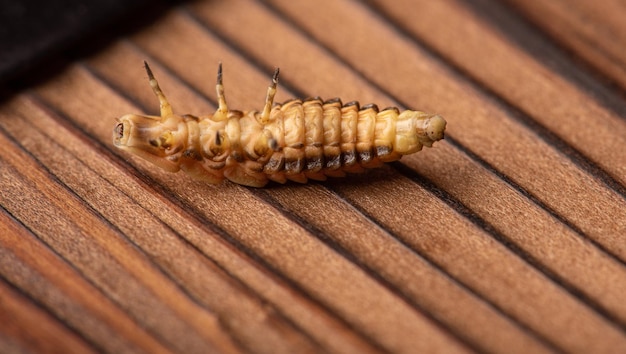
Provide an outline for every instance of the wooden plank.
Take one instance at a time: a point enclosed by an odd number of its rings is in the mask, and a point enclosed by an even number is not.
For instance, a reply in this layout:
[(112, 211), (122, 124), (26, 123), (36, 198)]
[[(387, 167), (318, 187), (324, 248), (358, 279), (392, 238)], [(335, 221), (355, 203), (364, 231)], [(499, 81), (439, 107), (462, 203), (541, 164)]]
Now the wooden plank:
[(38, 301), (59, 319), (78, 332), (93, 345), (99, 349), (114, 352), (168, 353), (170, 351), (141, 328), (110, 299), (105, 297), (78, 272), (65, 262), (13, 220), (5, 213), (0, 213), (0, 237), (2, 244), (0, 251), (1, 272), (3, 277)]
[[(199, 311), (198, 306), (177, 291), (175, 285), (149, 263), (147, 259), (126, 240), (118, 237), (118, 231), (110, 226), (73, 194), (66, 190), (37, 165), (34, 161), (8, 141), (5, 136), (0, 136), (2, 143), (2, 202), (7, 211), (27, 226), (60, 255), (72, 262), (87, 277), (99, 287), (116, 298), (122, 307), (138, 319), (155, 334), (177, 350), (204, 351), (214, 347), (206, 341), (220, 330), (214, 317), (207, 313)], [(11, 119), (19, 124), (21, 117), (16, 114), (3, 116), (2, 122), (6, 123)], [(75, 183), (85, 183), (84, 176), (74, 175)], [(36, 136), (23, 129), (17, 129), (31, 138)], [(59, 156), (59, 149), (51, 149), (52, 154)], [(40, 148), (46, 148), (50, 144), (40, 144)], [(181, 318), (193, 319), (189, 324)], [(133, 226), (140, 229), (141, 223)], [(60, 167), (65, 167), (62, 161)], [(93, 185), (85, 184), (87, 188)]]
[[(467, 8), (453, 1), (425, 2), (418, 13), (418, 20), (410, 21), (405, 10), (410, 2), (394, 2), (393, 6), (378, 5), (383, 13), (388, 13), (394, 20), (404, 24), (407, 31), (424, 41), (473, 78), (536, 122), (548, 129), (605, 170), (622, 185), (626, 184), (626, 155), (621, 153), (620, 147), (626, 145), (626, 122), (616, 112), (612, 112), (597, 102), (592, 92), (586, 92), (555, 72), (538, 58), (534, 58), (501, 35), (496, 30)], [(447, 24), (437, 31), (430, 30), (436, 25), (431, 19), (447, 16)], [(532, 94), (541, 91), (541, 95)]]
[(0, 325), (0, 349), (5, 349), (9, 352), (68, 353), (95, 353), (96, 351), (92, 348), (81, 338), (40, 308), (35, 305), (9, 285), (3, 281), (0, 281)]
[[(54, 139), (37, 144), (25, 140), (25, 147), (39, 156), (50, 166), (55, 166), (53, 171), (96, 209), (116, 223), (118, 228), (131, 234), (135, 242), (155, 258), (167, 257), (170, 263), (185, 262), (176, 266), (187, 268), (171, 271), (180, 274), (189, 273), (192, 277), (202, 276), (202, 280), (192, 278), (179, 280), (181, 284), (205, 283), (207, 274), (193, 270), (186, 265), (196, 256), (192, 254), (167, 256), (164, 252), (181, 249), (180, 240), (155, 240), (155, 235), (171, 234), (169, 227), (199, 249), (230, 274), (235, 275), (263, 296), (265, 300), (277, 303), (281, 311), (287, 312), (293, 321), (302, 326), (316, 329), (313, 333), (321, 336), (320, 341), (325, 342), (331, 347), (336, 346), (343, 351), (357, 350), (365, 352), (373, 349), (349, 333), (344, 334), (341, 341), (334, 341), (332, 333), (350, 331), (322, 314), (323, 310), (310, 304), (304, 299), (287, 290), (280, 280), (269, 277), (252, 261), (239, 251), (221, 240), (211, 229), (201, 225), (189, 215), (173, 204), (164, 205), (164, 198), (151, 191), (128, 172), (99, 155), (99, 151), (93, 149), (94, 144), (90, 144), (65, 129), (59, 130), (56, 121), (39, 110), (33, 108), (32, 100), (24, 99), (19, 107), (24, 114), (14, 122), (23, 122), (10, 129), (24, 137), (33, 136), (33, 132), (25, 132), (29, 125), (41, 130), (43, 135)], [(220, 307), (226, 322), (242, 322), (249, 318), (260, 317), (260, 325), (266, 326), (264, 317), (272, 316), (272, 312), (263, 304), (256, 305), (264, 315), (242, 312), (246, 294), (239, 294), (242, 298), (236, 297), (237, 291), (225, 284), (215, 284), (209, 289), (203, 289), (199, 296), (209, 301), (212, 307)], [(248, 324), (242, 330), (260, 334), (248, 345), (259, 350), (271, 334), (252, 326), (252, 320), (247, 320)], [(115, 181), (115, 186), (122, 191), (106, 186), (106, 193), (94, 196), (89, 186), (103, 184), (92, 177), (94, 173), (109, 181)], [(136, 226), (133, 220), (141, 220), (144, 228), (151, 226), (143, 240), (137, 238), (137, 231), (127, 229)], [(45, 149), (56, 141), (60, 144), (55, 150), (63, 152), (57, 156), (47, 156)], [(71, 175), (91, 176), (92, 183), (81, 182), (81, 187)], [(129, 205), (131, 209), (123, 209), (121, 215), (114, 216), (111, 209), (118, 209), (118, 205)], [(162, 225), (151, 223), (152, 215), (157, 215)], [(283, 341), (289, 331), (283, 328), (279, 332)], [(224, 292), (224, 298), (219, 297), (216, 289), (228, 288)], [(274, 327), (280, 328), (280, 319), (274, 318)], [(72, 160), (72, 169), (63, 164)], [(229, 301), (234, 302), (226, 307)]]
[[(227, 185), (212, 186), (194, 182), (188, 186), (181, 184), (178, 179), (185, 176), (176, 176), (152, 169), (148, 174), (169, 190), (165, 193), (178, 197), (186, 208), (202, 218), (204, 222), (214, 225), (267, 262), (273, 268), (282, 273), (300, 287), (306, 289), (310, 296), (319, 300), (341, 315), (343, 319), (367, 335), (382, 341), (379, 345), (406, 350), (424, 345), (431, 351), (441, 345), (444, 351), (461, 349), (456, 342), (450, 340), (426, 319), (359, 269), (326, 247), (307, 232), (258, 198), (248, 189), (239, 186)], [(37, 91), (45, 100), (56, 107), (69, 118), (75, 120), (103, 143), (110, 141), (111, 123), (103, 120), (94, 121), (89, 117), (104, 116), (105, 109), (115, 98), (109, 97), (94, 101), (92, 92), (103, 92), (94, 85), (102, 85), (84, 70), (76, 67), (57, 79), (62, 85), (44, 85)], [(362, 316), (362, 307), (370, 308), (369, 316)], [(419, 336), (406, 336), (420, 327)], [(263, 215), (263, 218), (253, 218), (249, 215)], [(69, 96), (74, 97), (72, 101), (64, 100)], [(422, 335), (431, 339), (422, 341)], [(91, 125), (99, 126), (92, 131)]]
[[(324, 30), (325, 26), (311, 27), (307, 30), (317, 29), (316, 35), (325, 36), (326, 45), (347, 60), (351, 66), (367, 74), (367, 78), (384, 88), (403, 102), (412, 102), (426, 110), (435, 110), (443, 115), (450, 121), (449, 136), (470, 150), (554, 211), (563, 216), (583, 232), (618, 255), (622, 260), (626, 259), (626, 244), (622, 242), (620, 236), (626, 232), (626, 223), (611, 216), (619, 214), (626, 206), (623, 196), (608, 188), (577, 166), (560, 152), (523, 125), (501, 106), (489, 104), (489, 98), (482, 96), (480, 92), (466, 85), (455, 76), (403, 38), (397, 37), (381, 24), (373, 30), (376, 23), (373, 13), (351, 5), (345, 10), (333, 9), (353, 14), (357, 11), (367, 18), (361, 22), (354, 20), (341, 22), (352, 29), (367, 33), (369, 39), (384, 46), (379, 48), (381, 54), (368, 61), (360, 60), (363, 52), (367, 50), (367, 41), (363, 44), (345, 37), (337, 37)], [(237, 34), (235, 22), (220, 21), (223, 26), (230, 25), (229, 29), (233, 35)], [(393, 81), (408, 73), (420, 80)], [(412, 57), (408, 61), (390, 53), (400, 53)], [(270, 45), (270, 39), (257, 47), (260, 55), (261, 48)], [(391, 72), (384, 75), (380, 74), (381, 67), (385, 67)], [(259, 43), (263, 38), (251, 38), (250, 42)], [(623, 157), (615, 148), (612, 156)], [(355, 81), (353, 87), (363, 87)], [(489, 132), (487, 140), (484, 132)], [(361, 18), (352, 15), (351, 19)], [(301, 16), (308, 19), (313, 16)], [(342, 74), (342, 80), (348, 78)], [(618, 163), (614, 166), (626, 166)], [(439, 152), (433, 149), (430, 153)], [(215, 12), (207, 11), (207, 15)], [(564, 120), (570, 116), (562, 116)], [(294, 56), (300, 56), (298, 51)]]
[[(283, 9), (291, 11), (290, 15), (297, 16), (298, 23), (306, 27), (307, 32), (315, 34), (317, 39), (323, 40), (326, 47), (338, 54), (353, 67), (360, 69), (379, 84), (399, 97), (410, 95), (405, 101), (425, 102), (429, 99), (436, 102), (442, 102), (440, 111), (454, 124), (466, 126), (459, 130), (458, 139), (465, 139), (464, 134), (476, 134), (492, 129), (499, 129), (492, 139), (485, 140), (476, 135), (468, 144), (486, 154), (485, 157), (512, 171), (515, 166), (523, 165), (531, 168), (527, 171), (522, 171), (516, 168), (514, 172), (519, 178), (524, 180), (526, 189), (533, 188), (532, 184), (542, 183), (536, 179), (541, 173), (539, 166), (533, 167), (539, 163), (549, 165), (569, 166), (569, 175), (579, 181), (581, 172), (564, 158), (553, 152), (552, 157), (545, 152), (539, 154), (539, 150), (551, 149), (526, 132), (527, 137), (521, 137), (526, 141), (514, 141), (520, 139), (520, 133), (524, 132), (524, 128), (505, 116), (504, 112), (500, 113), (501, 125), (494, 127), (494, 120), (498, 107), (492, 107), (487, 112), (488, 102), (477, 95), (472, 97), (469, 88), (452, 87), (458, 85), (433, 63), (427, 68), (423, 64), (429, 60), (423, 56), (420, 60), (401, 61), (384, 53), (404, 53), (413, 59), (420, 54), (415, 50), (409, 50), (405, 41), (393, 36), (368, 13), (351, 3), (327, 2), (323, 7), (334, 13), (349, 13), (353, 15), (334, 26), (344, 25), (359, 33), (378, 45), (377, 49), (381, 54), (376, 57), (378, 61), (372, 60), (362, 61), (358, 59), (368, 50), (368, 42), (358, 41), (341, 36), (333, 36), (333, 32), (325, 30), (331, 24), (323, 22), (324, 15), (316, 16), (313, 6), (319, 6), (320, 4), (299, 3), (300, 7), (284, 6)], [(227, 8), (221, 7), (214, 3), (206, 3), (194, 7), (194, 12), (216, 28), (232, 42), (251, 51), (256, 58), (273, 57), (272, 53), (263, 49), (270, 46), (282, 53), (291, 54), (291, 59), (286, 55), (281, 56), (281, 60), (293, 66), (316, 66), (333, 68), (339, 65), (335, 60), (335, 66), (322, 62), (333, 60), (327, 57), (320, 57), (316, 50), (307, 51), (309, 41), (287, 30), (287, 25), (277, 18), (263, 17), (266, 12), (250, 3), (238, 5), (247, 10), (241, 10), (226, 19), (218, 20), (216, 14), (228, 12)], [(619, 239), (621, 225), (616, 225), (608, 219), (624, 208), (623, 199), (605, 188), (603, 192), (610, 196), (605, 202), (599, 202), (608, 205), (614, 204), (614, 213), (607, 213), (605, 223), (596, 225), (603, 230), (613, 232), (614, 236), (609, 238), (613, 250), (620, 249), (623, 244)], [(595, 334), (590, 333), (586, 340), (578, 336), (565, 336), (572, 330), (581, 330), (578, 326), (563, 317), (561, 324), (564, 330), (557, 330), (553, 326), (552, 340), (569, 341), (579, 341), (577, 345), (587, 343)], [(363, 89), (364, 84), (359, 84), (357, 80), (349, 81), (353, 76), (330, 71), (334, 74), (322, 77), (329, 80), (334, 77), (341, 77), (342, 85), (338, 87), (335, 80), (335, 88), (341, 92), (353, 87)], [(253, 18), (258, 19), (259, 27), (251, 32), (259, 34), (254, 37), (242, 34), (237, 29), (237, 23), (247, 23), (250, 28), (254, 23)], [(411, 83), (405, 80), (394, 86), (389, 84), (389, 78), (399, 77), (408, 72), (422, 79)], [(312, 86), (323, 79), (314, 80), (306, 75), (309, 71), (302, 69), (300, 77), (303, 85)], [(624, 309), (618, 299), (621, 291), (615, 291), (614, 308)], [(462, 112), (474, 112), (473, 121), (462, 120)], [(546, 326), (545, 318), (539, 314), (534, 321), (538, 326)], [(291, 43), (300, 43), (297, 51), (289, 51), (286, 47)], [(612, 260), (598, 251), (596, 256), (611, 264)], [(375, 202), (370, 202), (371, 213), (379, 213), (381, 208), (376, 208)], [(463, 186), (465, 194), (475, 193), (466, 182)], [(623, 275), (623, 267), (614, 264), (613, 269), (618, 269), (622, 275), (620, 284), (624, 284)], [(582, 176), (582, 181), (595, 185), (593, 178)], [(434, 183), (440, 179), (454, 174), (439, 173)], [(624, 340), (618, 332), (614, 332), (616, 343)], [(286, 39), (283, 44), (273, 41), (279, 35)], [(587, 203), (589, 210), (594, 209), (599, 201)], [(554, 307), (556, 303), (563, 303), (557, 299), (553, 305), (547, 305), (541, 312)], [(437, 154), (440, 150), (434, 149), (420, 154)], [(371, 189), (365, 199), (370, 201), (374, 200)], [(555, 199), (562, 203), (564, 198), (570, 197), (556, 195)], [(502, 262), (501, 257), (490, 255), (485, 259), (497, 259)], [(406, 196), (406, 191), (396, 191), (399, 200), (401, 195)], [(459, 233), (461, 240), (466, 241), (468, 234)], [(499, 289), (507, 289), (507, 299), (511, 296), (509, 287), (504, 286)], [(510, 149), (511, 145), (516, 146), (518, 150), (514, 155)], [(386, 190), (382, 195), (394, 195), (394, 191)], [(388, 68), (389, 74), (381, 74), (382, 67)], [(391, 205), (392, 201), (384, 202), (380, 200), (379, 205)], [(457, 139), (456, 130), (450, 129), (450, 134)], [(405, 218), (416, 222), (416, 214)], [(523, 146), (536, 151), (519, 151)], [(518, 158), (522, 161), (511, 164), (509, 160)], [(508, 214), (508, 219), (518, 219), (515, 215)], [(459, 269), (469, 269), (467, 265), (459, 265)], [(495, 277), (489, 277), (489, 283), (493, 285)], [(485, 120), (483, 124), (478, 121), (482, 114)], [(539, 162), (541, 154), (547, 159), (543, 162)], [(464, 257), (449, 256), (458, 261)], [(553, 189), (552, 194), (558, 194), (562, 192)], [(467, 227), (457, 227), (467, 233)], [(395, 215), (394, 220), (401, 220), (401, 216)], [(545, 173), (549, 171), (554, 174), (554, 168), (550, 170), (544, 169)], [(588, 192), (582, 192), (591, 198), (594, 197)], [(411, 200), (420, 200), (421, 196), (416, 196)], [(467, 246), (459, 245), (459, 249), (467, 249)], [(596, 184), (594, 191), (602, 189)], [(528, 284), (524, 283), (523, 287), (528, 291)], [(480, 184), (474, 184), (478, 188), (485, 187)], [(402, 211), (412, 209), (407, 205)], [(515, 302), (517, 306), (521, 304), (521, 299)], [(607, 233), (597, 234), (603, 238)], [(412, 223), (407, 229), (415, 228)], [(314, 92), (305, 92), (309, 95), (314, 95)], [(482, 128), (478, 128), (476, 124), (482, 124)], [(573, 245), (580, 244), (575, 239)], [(467, 261), (476, 264), (477, 260)], [(594, 331), (591, 325), (587, 330)], [(238, 6), (232, 5), (222, 4), (222, 6)], [(467, 102), (462, 99), (469, 96)], [(487, 189), (482, 194), (490, 193)], [(607, 208), (600, 208), (604, 213)], [(493, 296), (495, 291), (488, 291)], [(583, 207), (578, 200), (579, 208)], [(497, 269), (486, 266), (486, 269)], [(492, 246), (485, 249), (493, 250)], [(432, 73), (442, 73), (436, 76)], [(450, 250), (446, 250), (448, 255), (450, 255)], [(467, 182), (466, 176), (462, 181)], [(533, 297), (521, 296), (528, 299)], [(413, 160), (412, 156), (406, 160)], [(386, 227), (393, 227), (389, 223)], [(421, 157), (416, 155), (415, 160)], [(458, 122), (454, 117), (459, 117)], [(496, 144), (496, 139), (501, 142)], [(499, 144), (499, 149), (494, 145)], [(503, 280), (509, 276), (503, 276)]]
[[(622, 304), (621, 295), (625, 289), (617, 289), (611, 296), (603, 290), (618, 284), (624, 284), (626, 274), (622, 265), (603, 252), (566, 225), (561, 223), (551, 215), (541, 210), (541, 205), (534, 205), (533, 200), (526, 199), (504, 181), (496, 181), (497, 176), (470, 161), (463, 152), (443, 148), (430, 151), (419, 158), (410, 158), (403, 160), (406, 164), (450, 193), (491, 225), (497, 228), (509, 239), (530, 252), (530, 256), (559, 273), (564, 273), (561, 278), (574, 281), (585, 291), (593, 292), (593, 297), (602, 298), (608, 295), (612, 298), (599, 300), (610, 307), (612, 312), (618, 312), (626, 310)], [(621, 226), (607, 219), (617, 214), (623, 202), (617, 194), (613, 192), (613, 199), (616, 204), (614, 213), (607, 213), (605, 221), (607, 227), (613, 229), (616, 245), (621, 245), (618, 235)], [(301, 16), (298, 19), (307, 30), (323, 36), (323, 24), (313, 27), (323, 19), (312, 16)], [(551, 242), (559, 242), (559, 246), (547, 249), (541, 239), (547, 233), (558, 229), (559, 241), (552, 238)], [(522, 219), (511, 214), (510, 210), (517, 210), (532, 214), (533, 224), (525, 224)], [(296, 8), (291, 6), (280, 7), (290, 11), (290, 15), (305, 14), (312, 12), (312, 8)], [(501, 150), (492, 152), (491, 155), (480, 155), (486, 159), (502, 159), (493, 153), (508, 154), (512, 150), (503, 146)], [(573, 259), (584, 258), (591, 262), (600, 262), (595, 266), (587, 265), (568, 259), (566, 255), (580, 254)], [(375, 21), (367, 21), (371, 32), (365, 32), (371, 38), (384, 29), (374, 26)], [(438, 93), (432, 94), (425, 87), (420, 100), (428, 98), (437, 99)], [(398, 94), (412, 91), (407, 87), (395, 90), (392, 85), (384, 85), (389, 90)], [(530, 177), (530, 172), (521, 187), (527, 187), (529, 183), (536, 183), (537, 174)], [(611, 193), (610, 189), (593, 182), (590, 177), (584, 177), (596, 187), (591, 190), (605, 189), (606, 193)], [(598, 278), (595, 269), (603, 269), (605, 265), (612, 269), (603, 276)], [(522, 150), (518, 153), (520, 158), (532, 159), (533, 152)], [(334, 44), (338, 53), (344, 53), (348, 43)], [(346, 12), (355, 13), (355, 8), (330, 8), (335, 12)], [(428, 6), (440, 6), (443, 2), (430, 2), (421, 8), (428, 14)], [(489, 127), (498, 135), (503, 135), (502, 128), (493, 124)], [(431, 88), (445, 79), (441, 77), (431, 79)], [(479, 107), (485, 104), (476, 103), (474, 108), (468, 108), (467, 112), (478, 112)], [(350, 54), (356, 58), (363, 48), (354, 48)], [(552, 163), (562, 164), (567, 163), (563, 155)], [(408, 53), (410, 45), (403, 48), (386, 51), (394, 52), (403, 51)], [(489, 149), (493, 148), (494, 139), (484, 140)], [(508, 136), (509, 142), (519, 146), (525, 145)], [(563, 250), (562, 257), (552, 257), (553, 252)], [(551, 260), (566, 261), (560, 265), (550, 265)], [(440, 38), (438, 43), (451, 43), (450, 38)], [(490, 38), (487, 33), (480, 33), (483, 41)], [(394, 9), (398, 13), (404, 13), (401, 5)], [(555, 203), (566, 202), (555, 195)], [(541, 142), (534, 142), (526, 145), (536, 146), (540, 144), (545, 147)], [(573, 170), (573, 176), (581, 175), (582, 171)], [(391, 66), (405, 71), (402, 64)], [(588, 203), (587, 208), (594, 208), (598, 204)], [(621, 159), (624, 155), (615, 152), (614, 156)], [(359, 63), (354, 59), (351, 65), (359, 67)], [(381, 75), (374, 76), (374, 67), (371, 67), (372, 77), (376, 78)], [(449, 15), (453, 14), (452, 10), (446, 9), (445, 13)], [(458, 104), (459, 99), (450, 98), (448, 102), (454, 101)], [(477, 64), (471, 68), (478, 70), (482, 67)], [(519, 164), (530, 165), (528, 161), (520, 161)], [(602, 284), (589, 285), (597, 281), (606, 282)], [(620, 315), (624, 322), (626, 312)], [(380, 50), (389, 49), (381, 45)], [(514, 117), (508, 116), (507, 120), (511, 121)], [(352, 22), (346, 26), (356, 26)], [(587, 257), (591, 253), (596, 255), (592, 257)], [(404, 23), (410, 23), (406, 17)], [(600, 208), (604, 213), (608, 209)], [(609, 280), (615, 274), (617, 278)], [(584, 222), (591, 222), (586, 217)], [(519, 70), (524, 68), (520, 63)], [(500, 185), (489, 185), (494, 182)], [(420, 76), (428, 74), (424, 71)], [(520, 131), (525, 131), (518, 125)], [(465, 171), (462, 174), (455, 171)], [(330, 40), (332, 36), (325, 36)], [(540, 199), (545, 196), (536, 196)], [(453, 115), (450, 119), (456, 119)], [(446, 160), (446, 164), (440, 163)], [(459, 30), (457, 34), (464, 31)], [(506, 113), (502, 112), (505, 118)]]
[[(134, 206), (123, 193), (113, 187), (100, 181), (99, 174), (87, 168), (73, 156), (64, 151), (61, 146), (57, 146), (55, 155), (47, 155), (43, 147), (56, 146), (53, 141), (38, 142), (26, 141), (26, 148), (40, 157), (62, 181), (69, 183), (73, 190), (117, 228), (131, 237), (131, 241), (137, 245), (161, 266), (165, 272), (179, 284), (185, 284), (185, 292), (178, 290), (169, 296), (180, 301), (192, 294), (192, 302), (197, 302), (224, 317), (227, 332), (220, 335), (234, 335), (244, 346), (261, 350), (266, 346), (268, 351), (280, 350), (281, 345), (289, 335), (293, 336), (290, 344), (285, 343), (284, 351), (289, 352), (296, 348), (305, 348), (309, 343), (281, 320), (280, 315), (275, 315), (260, 302), (247, 294), (245, 290), (236, 290), (238, 284), (228, 284), (233, 280), (220, 280), (224, 275), (213, 265), (205, 260), (160, 221), (153, 218), (150, 212), (157, 212), (138, 205)], [(67, 136), (67, 146), (84, 154), (90, 147), (77, 139), (69, 137), (68, 131), (55, 132), (50, 128), (55, 122), (38, 111), (34, 110), (32, 104), (25, 100), (15, 109), (20, 111), (25, 122), (33, 122), (36, 126), (47, 130), (47, 134), (54, 134)], [(114, 166), (102, 166), (106, 161), (101, 161), (96, 171), (107, 171), (105, 175), (113, 180), (123, 180), (125, 176), (112, 174)], [(33, 132), (26, 132), (27, 124), (20, 125), (16, 120), (13, 126), (8, 127), (14, 133), (32, 137), (38, 135)], [(204, 323), (203, 331), (206, 335), (215, 336), (222, 331), (217, 323)], [(146, 192), (135, 184), (133, 194), (138, 198), (147, 199)], [(221, 351), (232, 350), (232, 344), (222, 343)], [(240, 334), (236, 330), (238, 325), (243, 322), (247, 323)], [(99, 185), (99, 192), (95, 195), (91, 186)], [(196, 307), (196, 316), (200, 321), (202, 312)], [(278, 342), (271, 341), (271, 336), (279, 336)], [(160, 291), (164, 292), (166, 283), (164, 280)], [(101, 160), (93, 150), (90, 155)], [(212, 339), (217, 342), (224, 341), (218, 337)], [(67, 162), (71, 162), (72, 168), (68, 168)], [(161, 213), (169, 212), (161, 207)], [(211, 273), (217, 273), (212, 280)], [(45, 139), (45, 135), (40, 135), (40, 139)], [(219, 332), (212, 335), (210, 331)], [(135, 219), (139, 222), (128, 222)], [(268, 327), (268, 321), (273, 325)], [(81, 179), (75, 178), (79, 174)]]
[[(199, 1), (180, 5), (146, 27), (113, 42), (88, 58), (70, 59), (63, 71), (26, 91), (14, 92), (0, 107), (0, 317), (17, 319), (0, 326), (0, 351), (15, 352), (329, 352), (333, 353), (422, 352), (533, 352), (610, 353), (626, 346), (626, 245), (622, 237), (626, 230), (626, 131), (620, 61), (626, 50), (606, 44), (621, 40), (623, 25), (616, 13), (621, 4), (609, 0), (598, 7), (582, 0), (544, 4), (481, 1), (263, 1)], [(186, 175), (168, 173), (115, 148), (110, 141), (116, 117), (126, 113), (155, 113), (159, 109), (141, 64), (147, 59), (177, 113), (210, 114), (215, 110), (215, 68), (222, 61), (227, 100), (231, 109), (260, 109), (275, 65), (281, 68), (277, 100), (317, 95), (439, 112), (448, 120), (447, 139), (415, 155), (366, 174), (321, 183), (276, 185), (260, 190), (227, 183), (214, 186), (192, 181)], [(587, 71), (602, 72), (604, 79), (589, 75)], [(568, 53), (585, 60), (585, 65), (568, 57)]]
[(623, 49), (626, 44), (626, 25), (623, 17), (626, 7), (623, 2), (613, 0), (598, 2), (585, 0), (567, 1), (554, 1), (542, 3), (537, 3), (512, 0), (507, 1), (524, 15), (528, 20), (538, 27), (554, 41), (585, 61), (595, 69), (605, 75), (606, 79), (620, 86), (623, 91), (626, 87), (626, 53)]

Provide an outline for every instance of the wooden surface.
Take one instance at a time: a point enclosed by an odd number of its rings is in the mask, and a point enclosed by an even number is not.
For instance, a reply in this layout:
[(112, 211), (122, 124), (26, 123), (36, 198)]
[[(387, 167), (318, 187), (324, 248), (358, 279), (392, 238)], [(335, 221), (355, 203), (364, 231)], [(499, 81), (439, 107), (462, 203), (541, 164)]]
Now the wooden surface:
[[(174, 8), (152, 24), (114, 42), (89, 57), (80, 58), (43, 83), (14, 94), (0, 106), (0, 352), (291, 353), (320, 352), (365, 353), (373, 352), (626, 353), (626, 25), (623, 1), (489, 1), (306, 1), (274, 0), (264, 3), (241, 1), (199, 1)], [(141, 64), (147, 59), (177, 112), (199, 114), (215, 110), (214, 75), (218, 61), (224, 62), (224, 78), (229, 108), (260, 109), (273, 67), (282, 68), (277, 100), (317, 95), (438, 112), (448, 120), (447, 138), (429, 149), (368, 174), (323, 183), (275, 185), (258, 190), (227, 183), (215, 186), (194, 182), (182, 174), (169, 174), (139, 159), (119, 151), (111, 144), (115, 118), (126, 113), (157, 113), (158, 107)]]

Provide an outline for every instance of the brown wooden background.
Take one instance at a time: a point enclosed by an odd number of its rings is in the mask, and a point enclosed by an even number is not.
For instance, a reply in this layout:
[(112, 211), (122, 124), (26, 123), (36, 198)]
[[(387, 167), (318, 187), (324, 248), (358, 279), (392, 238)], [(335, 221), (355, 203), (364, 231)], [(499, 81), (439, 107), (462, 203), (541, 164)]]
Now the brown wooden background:
[[(626, 4), (619, 0), (490, 1), (306, 1), (274, 0), (265, 2), (216, 0), (180, 5), (150, 25), (68, 65), (50, 80), (16, 93), (0, 107), (0, 352), (225, 353), (385, 352), (626, 353), (626, 69)], [(111, 142), (116, 117), (126, 113), (157, 113), (158, 107), (141, 64), (147, 59), (177, 112), (200, 114), (215, 110), (214, 75), (218, 60), (224, 63), (226, 92), (230, 108), (260, 108), (274, 66), (282, 68), (278, 99), (319, 95), (441, 113), (448, 121), (447, 138), (432, 148), (369, 174), (324, 183), (275, 185), (259, 190), (226, 183), (216, 186), (195, 183), (182, 174), (169, 174), (115, 149)]]

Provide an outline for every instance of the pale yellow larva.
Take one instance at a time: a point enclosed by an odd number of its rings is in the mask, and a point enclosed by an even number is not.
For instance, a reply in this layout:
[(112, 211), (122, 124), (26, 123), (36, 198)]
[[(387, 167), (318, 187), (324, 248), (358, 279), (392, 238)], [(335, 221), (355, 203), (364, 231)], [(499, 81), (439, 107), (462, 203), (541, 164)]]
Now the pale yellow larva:
[(144, 62), (151, 86), (160, 103), (160, 116), (149, 116), (130, 114), (120, 117), (113, 133), (115, 146), (137, 155), (168, 171), (174, 172), (182, 170), (194, 178), (215, 184), (226, 178), (238, 184), (255, 187), (264, 187), (269, 180), (284, 183), (288, 180), (304, 183), (309, 179), (324, 180), (329, 176), (341, 177), (347, 173), (358, 173), (367, 168), (379, 167), (383, 162), (398, 160), (403, 155), (414, 153), (444, 137), (446, 122), (440, 115), (408, 110), (401, 112), (393, 107), (379, 111), (376, 105), (370, 104), (360, 107), (356, 101), (344, 104), (338, 98), (324, 101), (319, 98), (295, 99), (281, 104), (273, 105), (279, 70), (275, 71), (272, 82), (268, 88), (264, 110), (243, 112), (228, 109), (225, 99), (221, 63), (218, 69), (217, 90), (218, 108), (214, 114), (205, 116), (175, 115), (148, 65)]

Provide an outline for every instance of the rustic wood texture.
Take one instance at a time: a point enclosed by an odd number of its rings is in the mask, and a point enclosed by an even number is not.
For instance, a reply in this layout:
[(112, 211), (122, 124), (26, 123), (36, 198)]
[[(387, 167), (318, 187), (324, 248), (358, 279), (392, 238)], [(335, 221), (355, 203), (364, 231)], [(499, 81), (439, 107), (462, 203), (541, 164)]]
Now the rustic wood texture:
[[(199, 1), (174, 7), (155, 22), (109, 44), (95, 54), (74, 60), (47, 81), (14, 93), (0, 107), (0, 352), (275, 353), (427, 353), (481, 352), (496, 353), (617, 353), (626, 351), (626, 29), (624, 2), (562, 1), (344, 1)], [(158, 105), (141, 66), (147, 60), (177, 113), (203, 114), (215, 110), (214, 74), (219, 60), (224, 63), (224, 81), (229, 108), (260, 110), (273, 67), (281, 67), (277, 101), (316, 95), (439, 113), (449, 122), (445, 141), (371, 173), (320, 183), (275, 185), (260, 190), (232, 184), (208, 185), (190, 180), (185, 174), (169, 174), (112, 146), (114, 119), (126, 113), (157, 113)]]

